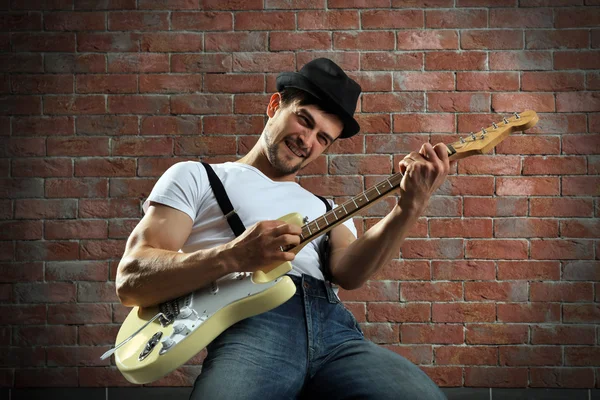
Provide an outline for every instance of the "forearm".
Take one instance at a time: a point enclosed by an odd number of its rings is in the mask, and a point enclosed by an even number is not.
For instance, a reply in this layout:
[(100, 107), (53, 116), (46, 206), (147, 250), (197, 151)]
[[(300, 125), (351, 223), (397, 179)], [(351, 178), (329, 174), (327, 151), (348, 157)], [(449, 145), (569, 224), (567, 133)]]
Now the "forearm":
[(145, 246), (140, 246), (125, 254), (118, 267), (116, 282), (117, 293), (122, 303), (127, 306), (135, 306), (148, 307), (190, 293), (199, 288), (207, 285), (221, 277), (235, 270), (235, 266), (228, 254), (227, 246), (221, 246), (211, 249), (198, 251), (190, 253), (183, 253)]
[(399, 254), (401, 245), (421, 213), (421, 209), (402, 210), (397, 204), (390, 213), (351, 244), (345, 249), (341, 250), (342, 254), (337, 257), (333, 254), (331, 259), (335, 261), (331, 266), (333, 276), (336, 282), (345, 289), (350, 290), (358, 288), (362, 285), (383, 266)]

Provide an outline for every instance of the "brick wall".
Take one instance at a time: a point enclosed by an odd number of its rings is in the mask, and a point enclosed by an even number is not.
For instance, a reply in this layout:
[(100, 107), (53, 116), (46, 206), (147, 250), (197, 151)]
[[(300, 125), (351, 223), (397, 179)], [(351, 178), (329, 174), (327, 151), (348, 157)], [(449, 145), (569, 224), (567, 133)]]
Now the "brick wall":
[[(296, 69), (317, 56), (331, 57), (361, 83), (363, 90), (358, 114), (363, 134), (334, 144), (331, 150), (303, 172), (299, 183), (316, 193), (344, 200), (390, 174), (401, 157), (425, 141), (452, 141), (515, 112), (533, 108), (541, 118), (534, 129), (508, 138), (492, 154), (459, 161), (404, 245), (401, 254), (360, 290), (341, 294), (369, 338), (415, 362), (443, 387), (600, 387), (600, 220), (600, 28), (600, 2), (593, 0), (370, 0), (253, 0), (245, 1), (209, 0), (0, 0), (0, 133), (3, 137), (0, 158), (0, 311), (0, 386), (128, 386), (110, 360), (100, 361), (99, 356), (110, 347), (128, 310), (117, 302), (114, 289), (115, 271), (128, 235), (141, 216), (140, 205), (164, 170), (180, 160), (234, 161), (255, 143), (265, 122), (265, 108), (278, 72)], [(202, 354), (154, 386), (190, 386), (200, 369)], [(370, 227), (391, 208), (392, 197), (355, 220), (360, 230)]]

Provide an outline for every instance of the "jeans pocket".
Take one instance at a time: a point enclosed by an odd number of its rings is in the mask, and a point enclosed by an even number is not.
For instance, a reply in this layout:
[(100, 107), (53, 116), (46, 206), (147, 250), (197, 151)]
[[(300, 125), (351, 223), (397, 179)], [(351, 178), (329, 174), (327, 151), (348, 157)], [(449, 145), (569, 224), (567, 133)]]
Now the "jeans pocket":
[(353, 325), (354, 329), (363, 336), (364, 336), (359, 324), (352, 312), (347, 309), (342, 302), (340, 302), (336, 305), (341, 308), (343, 313), (346, 314), (349, 319)]

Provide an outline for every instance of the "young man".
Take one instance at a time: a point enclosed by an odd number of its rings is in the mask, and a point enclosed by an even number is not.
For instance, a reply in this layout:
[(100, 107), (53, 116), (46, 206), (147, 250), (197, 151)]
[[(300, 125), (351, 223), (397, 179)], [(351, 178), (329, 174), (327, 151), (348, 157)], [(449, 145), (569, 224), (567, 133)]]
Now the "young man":
[(215, 200), (204, 167), (195, 161), (175, 164), (160, 178), (144, 205), (145, 215), (131, 235), (117, 273), (117, 292), (124, 305), (150, 306), (187, 294), (233, 272), (252, 272), (277, 262), (291, 261), (294, 268), (290, 274), (297, 287), (296, 293), (289, 301), (270, 311), (241, 321), (225, 331), (208, 346), (208, 355), (192, 392), (191, 399), (292, 399), (297, 398), (360, 399), (441, 399), (446, 397), (419, 368), (402, 357), (365, 339), (354, 317), (339, 301), (335, 287), (324, 279), (323, 269), (328, 268), (332, 282), (346, 289), (356, 289), (398, 253), (404, 238), (426, 206), (431, 195), (444, 181), (449, 169), (447, 150), (444, 145), (424, 144), (419, 152), (412, 152), (401, 161), (399, 167), (404, 174), (400, 189), (400, 201), (387, 216), (358, 239), (351, 219), (331, 230), (329, 265), (321, 265), (319, 254), (320, 237), (296, 254), (283, 250), (300, 242), (301, 228), (275, 220), (291, 212), (298, 212), (312, 220), (325, 213), (325, 206), (321, 200), (295, 183), (297, 171), (317, 158), (336, 140), (351, 137), (360, 129), (353, 116), (361, 88), (328, 58), (308, 62), (298, 73), (281, 73), (277, 80), (277, 92), (271, 96), (267, 109), (268, 121), (258, 142), (247, 155), (236, 162), (212, 165), (247, 230), (236, 238)]

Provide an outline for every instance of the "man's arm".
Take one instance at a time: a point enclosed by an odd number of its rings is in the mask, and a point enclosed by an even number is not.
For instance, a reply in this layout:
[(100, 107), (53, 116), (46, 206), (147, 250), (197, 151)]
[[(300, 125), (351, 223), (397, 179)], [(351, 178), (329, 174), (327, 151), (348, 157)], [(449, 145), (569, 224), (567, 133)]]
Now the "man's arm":
[(419, 153), (414, 152), (405, 157), (400, 164), (400, 168), (404, 175), (400, 187), (400, 199), (398, 203), (387, 216), (356, 240), (350, 231), (342, 225), (338, 226), (331, 231), (331, 241), (330, 266), (334, 282), (348, 290), (359, 288), (378, 270), (398, 254), (401, 246), (408, 233), (426, 207), (432, 194), (436, 191), (446, 178), (449, 168), (448, 156), (446, 146), (440, 144), (433, 147), (428, 142), (422, 146)]
[(147, 212), (128, 238), (125, 251), (117, 269), (116, 290), (121, 303), (127, 306), (135, 306), (148, 307), (192, 292), (232, 272), (257, 270), (276, 262), (292, 261), (294, 254), (280, 251), (280, 247), (299, 243), (301, 228), (278, 221), (265, 221), (254, 225), (231, 242), (214, 248), (187, 253), (178, 252), (185, 242), (191, 232), (193, 222), (187, 214), (176, 209), (152, 202)]

